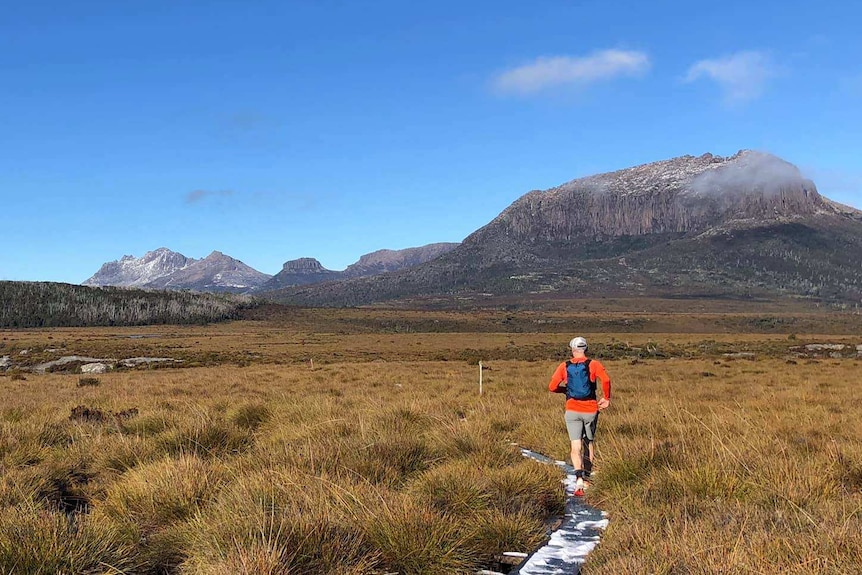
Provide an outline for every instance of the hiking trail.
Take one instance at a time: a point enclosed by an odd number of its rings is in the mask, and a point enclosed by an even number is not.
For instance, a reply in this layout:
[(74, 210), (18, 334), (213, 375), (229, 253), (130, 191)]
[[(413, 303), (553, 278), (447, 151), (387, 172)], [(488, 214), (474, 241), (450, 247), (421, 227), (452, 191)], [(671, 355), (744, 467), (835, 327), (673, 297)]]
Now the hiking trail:
[(556, 465), (566, 474), (564, 481), (566, 496), (565, 514), (562, 523), (551, 535), (548, 542), (529, 556), (519, 567), (510, 572), (510, 575), (525, 575), (576, 574), (580, 572), (580, 567), (585, 561), (587, 556), (599, 542), (601, 533), (608, 525), (607, 513), (586, 504), (582, 498), (574, 495), (576, 480), (573, 467), (561, 461), (556, 461), (541, 454), (524, 448), (520, 448), (522, 455), (541, 463)]

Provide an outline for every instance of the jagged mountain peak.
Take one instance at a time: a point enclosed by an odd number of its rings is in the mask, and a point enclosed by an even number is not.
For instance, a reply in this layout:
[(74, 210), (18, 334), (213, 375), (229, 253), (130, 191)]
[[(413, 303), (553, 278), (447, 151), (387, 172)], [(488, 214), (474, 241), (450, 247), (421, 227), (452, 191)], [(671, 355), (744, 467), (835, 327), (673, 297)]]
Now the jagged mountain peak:
[(197, 291), (218, 291), (241, 292), (252, 290), (267, 282), (272, 276), (258, 271), (239, 260), (216, 250), (206, 257), (167, 277), (151, 282), (146, 286), (154, 288), (189, 289)]
[(83, 285), (96, 286), (104, 286), (141, 287), (184, 269), (196, 261), (181, 254), (165, 248), (160, 248), (145, 253), (140, 259), (130, 255), (125, 255), (119, 260), (105, 263), (95, 274), (83, 283)]
[(745, 192), (752, 194), (774, 191), (788, 185), (814, 185), (804, 177), (796, 166), (770, 153), (752, 150), (741, 150), (735, 154), (727, 157), (706, 153), (699, 156), (687, 155), (643, 164), (610, 172), (579, 178), (543, 192), (535, 192), (552, 197), (570, 195), (574, 192), (583, 195), (602, 195), (633, 196), (646, 195), (658, 191), (698, 192), (702, 193)]
[(219, 251), (214, 251), (201, 260), (190, 258), (163, 247), (148, 252), (140, 258), (125, 256), (119, 260), (104, 264), (96, 274), (85, 282), (84, 285), (105, 286), (143, 287), (157, 289), (189, 289), (199, 291), (225, 291), (240, 292), (252, 289), (267, 281), (270, 277)]

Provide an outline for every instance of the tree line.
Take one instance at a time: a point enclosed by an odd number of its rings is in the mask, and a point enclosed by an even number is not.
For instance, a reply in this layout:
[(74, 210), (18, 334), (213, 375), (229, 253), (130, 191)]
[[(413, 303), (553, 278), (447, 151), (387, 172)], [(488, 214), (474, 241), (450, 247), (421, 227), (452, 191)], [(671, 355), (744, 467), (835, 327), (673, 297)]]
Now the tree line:
[(0, 281), (0, 328), (108, 326), (124, 326), (158, 324), (200, 324), (238, 318), (242, 310), (257, 305), (256, 301), (248, 296), (178, 291), (159, 291), (114, 287), (93, 287), (51, 282), (24, 282)]

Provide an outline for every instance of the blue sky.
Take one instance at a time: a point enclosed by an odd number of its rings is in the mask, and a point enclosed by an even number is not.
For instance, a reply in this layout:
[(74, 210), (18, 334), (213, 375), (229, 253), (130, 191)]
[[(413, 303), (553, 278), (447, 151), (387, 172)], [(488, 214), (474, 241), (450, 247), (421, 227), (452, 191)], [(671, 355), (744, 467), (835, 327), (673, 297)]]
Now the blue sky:
[(862, 15), (859, 3), (730, 0), (714, 3), (485, 0), (421, 2), (369, 1), (32, 1), (4, 4), (0, 27), (0, 186), (5, 244), (0, 261), (0, 279), (82, 282), (106, 261), (164, 246), (196, 258), (218, 249), (266, 273), (277, 273), (286, 259), (315, 256), (329, 269), (342, 269), (366, 252), (463, 239), (529, 190), (548, 188), (580, 176), (685, 154), (731, 154), (742, 148), (768, 150), (798, 165), (830, 198), (862, 208), (862, 43), (856, 27)]

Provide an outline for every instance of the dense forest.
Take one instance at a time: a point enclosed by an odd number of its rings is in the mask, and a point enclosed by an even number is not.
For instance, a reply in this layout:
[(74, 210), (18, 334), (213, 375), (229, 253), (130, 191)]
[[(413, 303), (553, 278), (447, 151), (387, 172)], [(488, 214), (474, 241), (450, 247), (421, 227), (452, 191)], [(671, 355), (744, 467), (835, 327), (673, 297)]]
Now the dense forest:
[(110, 287), (99, 288), (52, 282), (23, 282), (1, 281), (0, 286), (0, 328), (144, 325), (151, 324), (198, 324), (237, 318), (241, 310), (257, 305), (252, 298), (226, 294), (156, 291)]

